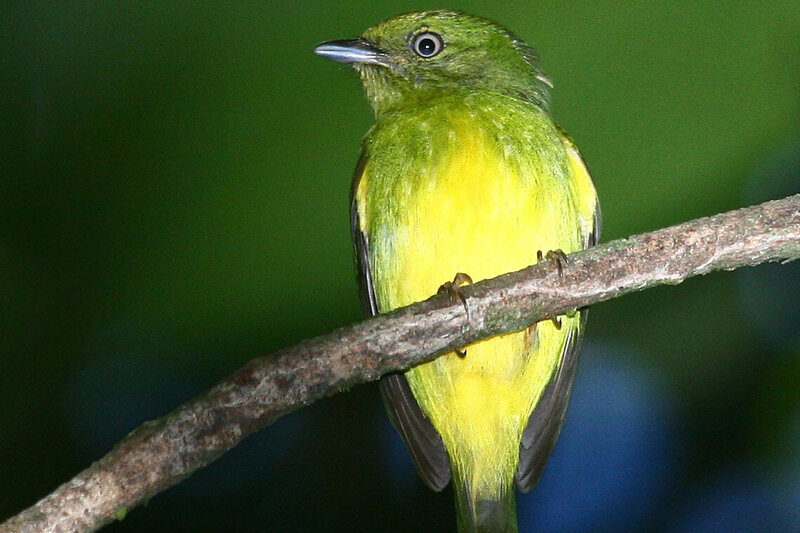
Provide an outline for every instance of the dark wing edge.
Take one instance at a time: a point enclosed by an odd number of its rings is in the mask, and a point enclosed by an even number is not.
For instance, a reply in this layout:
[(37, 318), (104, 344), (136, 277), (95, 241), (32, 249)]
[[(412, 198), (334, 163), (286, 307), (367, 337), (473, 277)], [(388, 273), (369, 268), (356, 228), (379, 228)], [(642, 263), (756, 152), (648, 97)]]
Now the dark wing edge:
[(449, 482), (451, 475), (448, 456), (440, 436), (429, 420), (422, 412), (403, 374), (396, 373), (382, 377), (379, 383), (380, 391), (390, 419), (409, 449), (413, 462), (420, 476), (427, 486), (437, 492), (445, 488)]
[(585, 245), (587, 248), (594, 246), (599, 242), (601, 237), (602, 217), (601, 209), (599, 201), (596, 201), (593, 217), (593, 225), (592, 230), (587, 237)]
[(533, 411), (523, 432), (520, 444), (519, 461), (515, 477), (517, 488), (522, 492), (528, 492), (535, 486), (542, 474), (546, 463), (555, 445), (565, 418), (568, 403), (576, 373), (578, 356), (588, 310), (583, 309), (579, 326), (571, 330), (565, 342), (558, 370), (546, 387)]
[(366, 235), (361, 231), (356, 198), (356, 191), (366, 164), (366, 158), (362, 156), (358, 164), (354, 175), (350, 198), (351, 204), (350, 216), (351, 228), (351, 235), (354, 246), (354, 253), (357, 283), (363, 311), (369, 316), (374, 316), (378, 314), (377, 301), (371, 277), (369, 255), (369, 249)]
[[(406, 378), (401, 372), (383, 376), (378, 384), (389, 418), (408, 447), (414, 464), (422, 480), (434, 491), (440, 491), (449, 483), (451, 475), (448, 455), (439, 434), (422, 411), (414, 397)], [(370, 316), (376, 315), (379, 311), (370, 269), (368, 237), (361, 229), (359, 218), (356, 194), (368, 160), (363, 154), (355, 170), (351, 192), (351, 232), (355, 250), (356, 272), (363, 311)]]

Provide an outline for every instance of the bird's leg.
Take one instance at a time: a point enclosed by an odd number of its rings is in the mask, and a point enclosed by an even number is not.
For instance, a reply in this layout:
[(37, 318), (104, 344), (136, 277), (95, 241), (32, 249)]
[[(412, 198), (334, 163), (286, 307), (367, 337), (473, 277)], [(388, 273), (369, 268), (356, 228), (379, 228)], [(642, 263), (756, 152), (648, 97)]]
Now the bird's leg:
[[(459, 290), (461, 286), (474, 283), (469, 274), (458, 272), (452, 281), (446, 282), (439, 287), (438, 292), (447, 294), (452, 302), (460, 300), (464, 307), (468, 324), (470, 322), (469, 309), (465, 296)], [(466, 349), (463, 350), (455, 349), (455, 353), (462, 358), (466, 356)]]
[[(537, 250), (537, 262), (541, 262), (545, 259), (555, 263), (558, 272), (559, 278), (563, 278), (563, 266), (570, 264), (567, 255), (560, 249), (555, 250), (550, 250), (543, 254), (541, 250)], [(561, 320), (559, 316), (555, 316), (550, 318), (557, 330), (561, 330)]]

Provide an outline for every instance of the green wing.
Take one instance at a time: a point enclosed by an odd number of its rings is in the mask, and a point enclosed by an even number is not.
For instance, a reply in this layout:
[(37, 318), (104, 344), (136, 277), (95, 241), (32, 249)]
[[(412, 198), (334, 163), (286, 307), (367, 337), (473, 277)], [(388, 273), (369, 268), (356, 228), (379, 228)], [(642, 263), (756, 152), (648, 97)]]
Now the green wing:
[[(382, 377), (379, 386), (390, 419), (409, 448), (415, 466), (421, 478), (433, 491), (440, 491), (449, 483), (451, 475), (448, 456), (440, 436), (429, 420), (422, 412), (412, 393), (405, 376), (400, 372)], [(357, 166), (351, 190), (351, 232), (355, 249), (356, 271), (363, 311), (371, 316), (376, 315), (379, 311), (370, 269), (369, 250), (369, 236), (360, 224), (355, 192), (366, 167), (366, 157), (362, 156)]]

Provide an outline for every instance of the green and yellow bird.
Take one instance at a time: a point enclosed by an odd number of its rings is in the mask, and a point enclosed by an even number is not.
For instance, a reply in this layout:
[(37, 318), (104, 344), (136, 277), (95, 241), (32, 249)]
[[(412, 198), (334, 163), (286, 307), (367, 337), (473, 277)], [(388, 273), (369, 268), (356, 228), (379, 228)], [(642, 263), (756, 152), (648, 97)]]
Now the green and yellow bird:
[[(477, 281), (535, 264), (541, 251), (573, 252), (594, 245), (599, 235), (600, 215), (594, 186), (576, 146), (552, 120), (549, 110), (550, 81), (539, 69), (535, 51), (497, 23), (466, 14), (446, 11), (427, 11), (400, 15), (370, 28), (358, 39), (326, 42), (314, 49), (317, 54), (352, 66), (358, 71), (376, 119), (363, 141), (363, 152), (352, 183), (351, 224), (363, 304), (367, 313), (376, 314), (426, 299), (457, 273), (465, 273)], [(422, 479), (434, 490), (442, 490), (453, 477), (460, 531), (517, 532), (514, 486), (526, 492), (536, 483), (559, 434), (576, 369), (577, 353), (585, 322), (585, 310), (556, 320), (539, 322), (519, 332), (491, 337), (428, 363), (382, 379), (381, 388), (391, 419), (407, 444)]]

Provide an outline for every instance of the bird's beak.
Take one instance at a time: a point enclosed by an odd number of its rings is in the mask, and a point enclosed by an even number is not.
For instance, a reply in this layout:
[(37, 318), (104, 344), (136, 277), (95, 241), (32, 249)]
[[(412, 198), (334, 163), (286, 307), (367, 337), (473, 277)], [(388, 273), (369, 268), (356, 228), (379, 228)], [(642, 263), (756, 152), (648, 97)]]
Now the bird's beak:
[(350, 40), (339, 40), (326, 42), (319, 45), (314, 49), (314, 53), (326, 58), (339, 62), (353, 65), (362, 64), (371, 64), (389, 67), (388, 54), (367, 40), (359, 38)]

